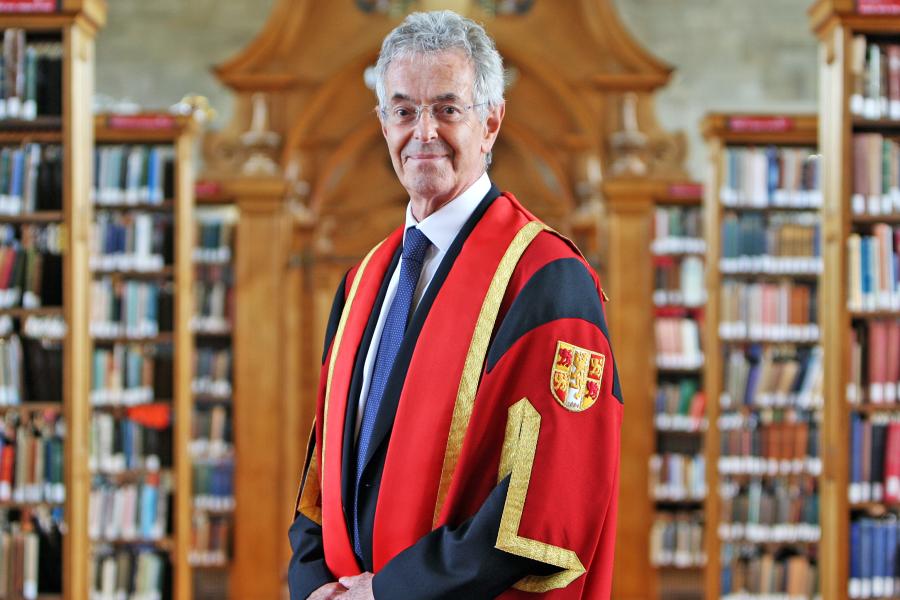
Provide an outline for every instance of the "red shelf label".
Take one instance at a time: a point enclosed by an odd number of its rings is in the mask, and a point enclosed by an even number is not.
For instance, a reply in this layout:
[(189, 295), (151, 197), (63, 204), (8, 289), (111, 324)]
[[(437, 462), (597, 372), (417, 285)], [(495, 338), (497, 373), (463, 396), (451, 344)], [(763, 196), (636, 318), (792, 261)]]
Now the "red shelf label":
[(739, 116), (737, 117), (730, 117), (728, 121), (728, 127), (730, 131), (739, 133), (760, 132), (768, 133), (775, 132), (785, 132), (794, 129), (794, 119), (790, 117), (779, 117)]
[(213, 197), (217, 196), (221, 193), (222, 189), (220, 182), (216, 181), (198, 181), (195, 185), (195, 196), (199, 198), (208, 197)]
[(703, 188), (702, 184), (694, 183), (679, 183), (670, 185), (668, 189), (668, 193), (669, 197), (678, 199), (691, 198), (699, 198), (703, 196)]
[(108, 128), (115, 129), (163, 130), (173, 129), (177, 122), (174, 116), (168, 115), (161, 114), (157, 115), (109, 115), (106, 120)]
[(59, 7), (56, 0), (0, 0), (0, 13), (50, 13), (57, 12)]
[(857, 10), (859, 14), (866, 15), (873, 15), (900, 14), (900, 0), (857, 0)]

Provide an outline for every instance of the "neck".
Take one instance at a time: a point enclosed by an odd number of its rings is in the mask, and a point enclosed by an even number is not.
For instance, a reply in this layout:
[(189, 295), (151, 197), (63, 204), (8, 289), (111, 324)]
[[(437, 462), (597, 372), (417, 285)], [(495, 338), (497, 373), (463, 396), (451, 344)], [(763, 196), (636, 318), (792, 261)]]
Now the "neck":
[(461, 195), (473, 185), (484, 174), (481, 172), (464, 186), (448, 194), (433, 196), (410, 195), (411, 210), (413, 215), (417, 222), (420, 222), (453, 200)]

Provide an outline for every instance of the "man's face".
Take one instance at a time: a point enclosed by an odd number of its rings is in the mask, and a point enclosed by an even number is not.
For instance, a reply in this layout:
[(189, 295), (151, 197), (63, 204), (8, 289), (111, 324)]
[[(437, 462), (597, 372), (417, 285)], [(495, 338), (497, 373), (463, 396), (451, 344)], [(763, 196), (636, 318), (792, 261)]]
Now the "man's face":
[[(413, 203), (428, 207), (429, 214), (461, 193), (484, 172), (484, 157), (491, 149), (498, 133), (504, 110), (503, 105), (493, 108), (486, 121), (481, 121), (478, 107), (465, 110), (459, 122), (450, 123), (435, 119), (427, 108), (422, 110), (418, 121), (413, 124), (392, 124), (390, 119), (382, 117), (382, 130), (388, 145), (393, 165), (401, 183), (409, 193)], [(459, 50), (449, 50), (434, 54), (420, 54), (397, 59), (390, 65), (386, 74), (386, 110), (402, 105), (423, 105), (438, 102), (451, 102), (457, 106), (468, 107), (473, 104), (474, 68), (466, 56)]]

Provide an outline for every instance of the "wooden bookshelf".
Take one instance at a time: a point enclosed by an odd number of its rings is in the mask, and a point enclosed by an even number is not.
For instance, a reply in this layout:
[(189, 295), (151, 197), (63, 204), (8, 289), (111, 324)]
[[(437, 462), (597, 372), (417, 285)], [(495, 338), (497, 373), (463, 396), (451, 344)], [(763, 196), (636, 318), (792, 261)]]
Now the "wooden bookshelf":
[[(672, 593), (684, 598), (701, 596), (702, 569), (665, 567), (655, 568), (651, 562), (651, 531), (656, 515), (671, 510), (700, 508), (698, 503), (657, 501), (649, 488), (651, 458), (657, 450), (658, 438), (697, 437), (694, 433), (656, 432), (654, 402), (659, 376), (671, 371), (657, 367), (656, 344), (646, 342), (654, 339), (654, 254), (651, 248), (654, 235), (654, 216), (657, 206), (698, 206), (700, 202), (700, 186), (691, 182), (656, 180), (641, 178), (616, 178), (605, 181), (603, 188), (609, 223), (609, 257), (603, 286), (610, 298), (606, 308), (622, 386), (626, 391), (627, 414), (623, 422), (619, 493), (620, 505), (629, 509), (619, 511), (617, 526), (617, 545), (613, 581), (613, 598), (656, 598)], [(694, 374), (697, 370), (675, 369), (675, 373)]]
[[(727, 181), (727, 162), (730, 156), (736, 171), (745, 160), (759, 159), (753, 155), (741, 160), (742, 155), (729, 153), (765, 151), (765, 149), (808, 148), (814, 153), (817, 140), (817, 118), (808, 115), (709, 114), (703, 121), (702, 130), (708, 144), (710, 163), (704, 198), (704, 228), (707, 244), (706, 286), (707, 290), (706, 321), (703, 344), (706, 357), (704, 380), (709, 427), (706, 438), (706, 481), (709, 492), (705, 502), (707, 570), (704, 577), (707, 598), (728, 597), (728, 590), (722, 589), (723, 571), (734, 563), (725, 564), (723, 550), (726, 543), (720, 536), (720, 525), (731, 522), (722, 509), (726, 503), (721, 490), (749, 484), (753, 478), (721, 471), (719, 465), (723, 432), (723, 418), (751, 419), (761, 412), (757, 406), (746, 406), (741, 398), (732, 399), (732, 403), (723, 406), (723, 395), (727, 390), (728, 351), (741, 351), (746, 361), (748, 346), (759, 344), (766, 348), (777, 345), (776, 341), (760, 341), (756, 335), (723, 335), (723, 286), (730, 283), (747, 284), (789, 282), (816, 282), (816, 273), (765, 273), (766, 269), (736, 270), (722, 260), (726, 255), (722, 230), (726, 214), (739, 219), (749, 215), (767, 232), (771, 226), (771, 219), (789, 218), (792, 213), (816, 214), (815, 201), (809, 207), (799, 208), (808, 198), (797, 195), (775, 201), (777, 193), (767, 189), (764, 180), (762, 189), (745, 187), (731, 198), (735, 180)], [(762, 173), (768, 178), (772, 166), (771, 161)], [(735, 428), (746, 431), (748, 426), (741, 421)], [(750, 544), (760, 550), (768, 544)], [(795, 348), (799, 345), (792, 341), (786, 347)], [(748, 385), (740, 391), (746, 395)]]
[[(654, 235), (651, 249), (655, 274), (653, 297), (656, 340), (663, 336), (664, 329), (673, 319), (696, 323), (697, 349), (682, 331), (679, 338), (671, 341), (682, 347), (674, 358), (655, 343), (655, 387), (653, 393), (655, 416), (655, 453), (662, 463), (668, 455), (681, 456), (686, 462), (704, 453), (705, 415), (695, 419), (690, 417), (690, 411), (703, 393), (702, 378), (704, 357), (701, 343), (706, 292), (702, 272), (696, 278), (697, 289), (687, 289), (689, 282), (682, 280), (688, 260), (695, 265), (706, 252), (702, 229), (702, 185), (688, 182), (661, 186), (654, 198)], [(659, 598), (702, 598), (705, 562), (702, 556), (704, 547), (678, 547), (650, 548), (663, 559), (655, 564), (659, 583)], [(705, 486), (683, 479), (679, 482), (661, 482), (665, 490), (674, 483), (678, 489), (676, 495), (686, 494), (685, 498), (676, 500), (654, 493), (656, 521), (662, 521), (668, 529), (703, 528), (703, 499), (706, 495)], [(690, 386), (696, 382), (688, 414), (681, 414), (679, 405), (677, 416), (673, 417), (668, 406), (660, 413), (657, 397), (662, 393), (671, 395), (673, 387)], [(678, 281), (675, 289), (658, 287), (676, 271)], [(668, 235), (664, 236), (662, 230), (668, 228)], [(686, 538), (675, 534), (671, 538)]]
[(854, 39), (864, 35), (867, 55), (871, 44), (900, 44), (900, 14), (895, 3), (893, 14), (869, 15), (857, 13), (858, 4), (849, 0), (818, 0), (809, 9), (810, 25), (819, 40), (820, 125), (819, 131), (824, 173), (822, 218), (826, 234), (823, 241), (824, 271), (822, 291), (822, 320), (824, 355), (826, 369), (823, 444), (827, 448), (822, 481), (822, 590), (824, 599), (855, 597), (851, 583), (851, 524), (861, 515), (899, 514), (900, 506), (880, 501), (851, 502), (852, 435), (851, 416), (860, 416), (867, 422), (879, 414), (896, 419), (900, 414), (900, 405), (874, 407), (866, 396), (859, 405), (850, 403), (851, 370), (849, 363), (852, 324), (859, 323), (869, 328), (874, 320), (900, 320), (900, 311), (890, 309), (864, 313), (851, 310), (850, 300), (848, 240), (852, 234), (872, 235), (875, 223), (887, 223), (896, 229), (900, 210), (876, 216), (858, 213), (853, 209), (854, 182), (854, 136), (858, 134), (881, 134), (888, 138), (896, 138), (900, 125), (900, 119), (881, 114), (858, 115), (853, 61), (855, 52)]
[[(94, 121), (98, 160), (95, 172), (95, 209), (97, 213), (110, 212), (126, 220), (112, 222), (126, 228), (140, 216), (148, 217), (165, 239), (160, 247), (153, 245), (153, 251), (164, 255), (163, 263), (149, 280), (146, 273), (136, 274), (128, 267), (114, 268), (116, 280), (128, 280), (144, 286), (154, 286), (161, 300), (168, 290), (171, 295), (171, 325), (157, 321), (160, 330), (136, 337), (127, 335), (97, 338), (98, 347), (119, 344), (139, 350), (143, 358), (153, 357), (155, 369), (162, 369), (160, 360), (171, 360), (171, 371), (162, 370), (151, 384), (153, 398), (144, 400), (169, 411), (170, 419), (160, 435), (171, 437), (171, 448), (159, 449), (171, 453), (172, 465), (164, 465), (160, 476), (171, 479), (172, 502), (168, 518), (170, 526), (162, 540), (153, 540), (151, 545), (167, 559), (172, 589), (161, 590), (163, 597), (184, 600), (192, 598), (192, 576), (188, 558), (190, 553), (192, 504), (192, 466), (189, 452), (192, 418), (191, 384), (194, 361), (194, 342), (190, 326), (194, 305), (193, 295), (194, 201), (193, 151), (197, 128), (193, 118), (152, 113), (133, 115), (99, 115)], [(103, 151), (109, 152), (131, 152), (144, 157), (127, 170), (142, 173), (136, 180), (104, 180)], [(153, 168), (160, 180), (156, 199), (142, 197), (141, 187), (150, 188), (145, 194), (154, 195)], [(114, 547), (133, 548), (146, 545), (140, 541), (116, 540)], [(111, 202), (102, 196), (118, 189), (130, 197)], [(172, 391), (156, 398), (159, 379), (169, 378), (164, 385)], [(110, 269), (95, 269), (92, 274), (95, 282), (109, 276)], [(120, 419), (122, 412), (104, 408), (100, 411)], [(143, 481), (148, 472), (132, 472), (132, 479)], [(100, 247), (100, 254), (118, 253), (124, 250)], [(164, 317), (160, 299), (158, 314), (148, 314), (147, 319)], [(156, 205), (153, 210), (145, 210), (148, 202)], [(158, 167), (147, 166), (159, 159)], [(112, 485), (122, 481), (113, 476)], [(104, 242), (94, 240), (99, 247)]]
[[(209, 433), (212, 438), (225, 438), (208, 444), (213, 456), (221, 456), (210, 464), (196, 466), (208, 470), (231, 468), (231, 491), (227, 496), (220, 490), (211, 490), (212, 502), (203, 503), (200, 490), (195, 489), (193, 510), (195, 541), (217, 536), (225, 537), (224, 548), (192, 548), (191, 565), (194, 570), (193, 600), (216, 600), (227, 597), (230, 583), (232, 533), (234, 528), (234, 475), (235, 457), (233, 404), (231, 400), (234, 384), (232, 329), (234, 310), (235, 249), (234, 234), (237, 228), (238, 211), (235, 198), (223, 193), (220, 186), (198, 183), (195, 188), (195, 221), (197, 225), (195, 240), (194, 262), (197, 299), (194, 324), (195, 346), (198, 354), (193, 389), (193, 407), (195, 424), (210, 422), (210, 432), (201, 432), (199, 425), (195, 434)], [(219, 361), (228, 356), (224, 374), (217, 366), (204, 365), (204, 352), (214, 353)], [(212, 431), (215, 411), (221, 411), (225, 416), (217, 433)], [(215, 521), (223, 522), (224, 535), (216, 530)], [(224, 479), (220, 471), (219, 482)], [(227, 448), (218, 443), (224, 441)]]
[[(106, 4), (101, 0), (92, 1), (68, 0), (60, 10), (43, 14), (0, 13), (0, 30), (22, 29), (27, 43), (35, 39), (60, 45), (62, 50), (60, 81), (57, 89), (59, 93), (60, 115), (44, 116), (39, 105), (36, 119), (0, 119), (0, 146), (13, 149), (28, 144), (57, 145), (62, 147), (59, 207), (51, 210), (29, 209), (18, 214), (3, 214), (2, 225), (20, 228), (58, 226), (67, 240), (62, 249), (61, 306), (57, 309), (11, 309), (3, 312), (17, 323), (11, 333), (19, 336), (27, 318), (60, 318), (66, 326), (61, 338), (61, 402), (44, 402), (48, 398), (24, 398), (39, 401), (18, 407), (3, 406), (4, 414), (17, 413), (30, 420), (43, 413), (60, 413), (65, 424), (62, 465), (65, 500), (60, 508), (68, 531), (62, 537), (62, 563), (58, 565), (62, 589), (57, 592), (44, 589), (45, 580), (39, 574), (36, 597), (45, 599), (88, 600), (89, 555), (86, 549), (90, 480), (85, 459), (89, 436), (88, 375), (87, 360), (90, 350), (87, 321), (88, 302), (87, 239), (91, 217), (89, 195), (90, 158), (93, 136), (90, 113), (94, 82), (94, 40), (100, 28), (105, 24)], [(19, 511), (23, 509), (60, 510), (56, 502), (32, 503), (4, 502), (2, 509)]]

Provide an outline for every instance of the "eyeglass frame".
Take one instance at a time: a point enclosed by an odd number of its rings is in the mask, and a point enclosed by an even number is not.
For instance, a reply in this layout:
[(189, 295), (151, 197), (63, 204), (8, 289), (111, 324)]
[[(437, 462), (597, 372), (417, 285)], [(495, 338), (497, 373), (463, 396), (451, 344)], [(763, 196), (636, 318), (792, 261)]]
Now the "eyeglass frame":
[[(435, 113), (433, 107), (443, 104), (453, 106), (460, 109), (463, 115), (468, 114), (469, 111), (477, 107), (490, 105), (490, 102), (474, 103), (469, 105), (459, 106), (448, 100), (439, 100), (434, 102), (425, 104), (412, 104), (409, 106), (403, 106), (405, 108), (415, 109), (415, 118), (408, 123), (391, 123), (387, 116), (388, 107), (377, 106), (373, 109), (382, 119), (392, 126), (401, 127), (412, 127), (418, 124), (423, 112), (427, 108), (432, 118), (441, 123), (453, 125), (462, 122), (463, 118), (458, 121), (442, 121)], [(394, 106), (396, 109), (402, 106)]]

